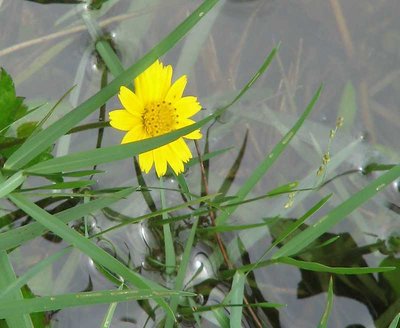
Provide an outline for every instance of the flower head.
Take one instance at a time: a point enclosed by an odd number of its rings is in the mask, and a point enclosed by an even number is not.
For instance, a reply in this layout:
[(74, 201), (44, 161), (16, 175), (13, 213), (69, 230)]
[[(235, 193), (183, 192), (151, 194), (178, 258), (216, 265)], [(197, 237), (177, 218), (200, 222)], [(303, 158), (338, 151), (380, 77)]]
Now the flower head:
[[(134, 79), (135, 93), (122, 85), (118, 97), (124, 109), (110, 111), (110, 125), (118, 130), (127, 131), (121, 142), (123, 144), (157, 136), (185, 127), (195, 122), (189, 118), (200, 110), (201, 106), (195, 96), (182, 96), (187, 82), (187, 77), (183, 75), (171, 85), (173, 69), (170, 65), (165, 66), (158, 60), (146, 70)], [(184, 139), (198, 139), (202, 137), (200, 130), (196, 130), (170, 143), (139, 155), (139, 163), (142, 171), (148, 174), (154, 163), (158, 177), (165, 175), (168, 163), (176, 175), (184, 171), (184, 165), (192, 156), (191, 152)]]

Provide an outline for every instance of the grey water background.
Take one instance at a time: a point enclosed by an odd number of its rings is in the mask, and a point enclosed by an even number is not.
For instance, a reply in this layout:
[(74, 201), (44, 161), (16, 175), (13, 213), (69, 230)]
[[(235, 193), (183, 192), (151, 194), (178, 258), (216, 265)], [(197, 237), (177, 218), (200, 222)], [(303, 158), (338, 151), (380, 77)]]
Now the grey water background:
[[(330, 129), (334, 128), (344, 90), (354, 90), (355, 106), (345, 108), (346, 123), (333, 140), (331, 150), (332, 162), (328, 168), (328, 176), (359, 168), (370, 162), (398, 163), (400, 156), (400, 22), (398, 18), (400, 3), (396, 0), (369, 1), (365, 0), (340, 1), (351, 40), (346, 43), (331, 1), (302, 0), (296, 1), (255, 0), (251, 1), (222, 1), (173, 49), (161, 59), (175, 68), (174, 78), (187, 73), (189, 81), (186, 94), (196, 94), (205, 109), (198, 117), (204, 116), (233, 97), (259, 67), (270, 50), (280, 42), (280, 50), (270, 69), (239, 102), (210, 131), (211, 150), (233, 146), (231, 151), (212, 161), (210, 168), (210, 192), (217, 191), (249, 130), (249, 137), (245, 155), (231, 192), (237, 190), (257, 165), (296, 120), (320, 84), (324, 83), (324, 91), (312, 114), (289, 149), (254, 190), (253, 196), (264, 193), (278, 185), (299, 180), (304, 187), (315, 185), (317, 178), (315, 174), (327, 149)], [(125, 68), (148, 51), (192, 11), (201, 2), (174, 0), (118, 1), (108, 0), (100, 11), (88, 13), (82, 6), (59, 4), (44, 5), (20, 0), (2, 0), (0, 4), (0, 63), (14, 78), (18, 95), (24, 96), (31, 106), (47, 103), (42, 112), (48, 110), (72, 85), (76, 87), (54, 115), (55, 120), (99, 90), (102, 69), (94, 50), (93, 38), (102, 33), (110, 34)], [(279, 310), (280, 327), (315, 327), (327, 301), (325, 293), (299, 299), (297, 293), (301, 273), (297, 268), (280, 265), (257, 270), (255, 276), (265, 299), (288, 306)], [(335, 206), (368, 183), (371, 178), (358, 174), (345, 177), (330, 184), (318, 194), (298, 194), (292, 207), (285, 208), (286, 196), (243, 206), (235, 214), (229, 223), (236, 224), (258, 223), (262, 218), (277, 215), (298, 217), (321, 196), (333, 192), (334, 196), (329, 204)], [(358, 245), (365, 245), (399, 232), (399, 215), (387, 208), (388, 201), (399, 205), (398, 183), (395, 183), (332, 230), (336, 233), (349, 231)], [(114, 287), (96, 269), (91, 261), (75, 250), (30, 282), (29, 286), (36, 295), (43, 295), (81, 291), (88, 286), (90, 277), (94, 290)], [(124, 261), (131, 261), (133, 267), (146, 266), (146, 255), (158, 245), (145, 225), (135, 225), (107, 235), (100, 243)], [(365, 305), (349, 297), (335, 296), (329, 327), (345, 327), (356, 324), (374, 328), (374, 320)], [(52, 327), (99, 327), (107, 306), (65, 309), (52, 317)], [(11, 254), (19, 273), (66, 245), (51, 243), (41, 237)], [(96, 188), (137, 184), (131, 159), (99, 167), (107, 172), (98, 176)], [(199, 242), (193, 251), (188, 280), (202, 263), (204, 269), (192, 284), (214, 276), (215, 257), (209, 244)], [(143, 327), (147, 317), (135, 303), (119, 304), (111, 327)], [(272, 240), (266, 228), (241, 232), (240, 237), (248, 250), (252, 262), (257, 261)], [(91, 131), (62, 138), (54, 152), (58, 155), (94, 147), (97, 135)], [(145, 214), (148, 210), (140, 194), (135, 194), (120, 203), (116, 209), (126, 215), (135, 216)], [(115, 224), (99, 213), (91, 219), (93, 231), (99, 231)], [(102, 146), (118, 144), (123, 133), (106, 128)], [(194, 192), (199, 192), (199, 171), (192, 167), (186, 176)], [(378, 266), (383, 255), (377, 251), (364, 257), (369, 265)], [(224, 288), (215, 288), (207, 302), (222, 301)], [(181, 201), (178, 194), (170, 193), (168, 202), (171, 206)], [(107, 103), (108, 110), (121, 107), (116, 97)], [(233, 257), (238, 253), (236, 241), (227, 241)], [(147, 276), (162, 281), (159, 273), (143, 270)], [(149, 186), (158, 186), (156, 179), (150, 174), (147, 179)], [(175, 187), (177, 182), (169, 179), (166, 186)], [(96, 113), (86, 121), (91, 123), (97, 119)], [(212, 326), (210, 315), (204, 326)], [(88, 31), (87, 22), (94, 24)], [(152, 193), (158, 201), (158, 192)]]

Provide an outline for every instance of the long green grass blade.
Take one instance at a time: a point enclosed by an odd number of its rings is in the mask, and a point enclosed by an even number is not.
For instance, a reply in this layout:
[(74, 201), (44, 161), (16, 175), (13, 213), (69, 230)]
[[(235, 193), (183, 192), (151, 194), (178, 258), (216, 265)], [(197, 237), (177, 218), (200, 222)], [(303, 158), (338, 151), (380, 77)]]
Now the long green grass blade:
[[(0, 291), (4, 290), (8, 285), (13, 283), (16, 279), (16, 277), (11, 263), (9, 259), (8, 254), (4, 251), (0, 251), (0, 266), (1, 270), (0, 279)], [(6, 312), (2, 318), (6, 319), (9, 328), (33, 328), (33, 324), (29, 315), (25, 314), (21, 316), (21, 313), (10, 313)], [(19, 301), (23, 300), (23, 296), (21, 290), (19, 289), (12, 294), (7, 298), (3, 299), (3, 303), (14, 304)]]
[(344, 275), (358, 275), (384, 272), (391, 271), (396, 269), (396, 267), (332, 267), (324, 265), (319, 263), (306, 261), (297, 260), (293, 258), (287, 257), (282, 257), (277, 259), (276, 259), (275, 263), (280, 263), (295, 266), (301, 269), (318, 272), (325, 272)]
[(397, 328), (398, 326), (398, 325), (400, 318), (400, 314), (399, 312), (390, 324), (391, 325), (387, 328)]
[(333, 281), (331, 276), (330, 278), (327, 295), (328, 295), (325, 310), (318, 325), (318, 328), (327, 328), (327, 327), (329, 316), (331, 312), (333, 304)]
[[(199, 218), (197, 216), (193, 222), (190, 234), (187, 240), (182, 258), (175, 281), (175, 287), (174, 285), (175, 290), (182, 290), (188, 266), (193, 245)], [(170, 308), (175, 312), (177, 308), (179, 300), (179, 297), (175, 296), (172, 296), (170, 302)], [(165, 328), (173, 327), (173, 323), (171, 319), (167, 319)]]
[(153, 299), (158, 299), (171, 296), (171, 295), (192, 296), (196, 294), (185, 292), (180, 292), (164, 290), (165, 291), (158, 291), (150, 289), (146, 289), (144, 290), (124, 290), (120, 291), (116, 290), (110, 290), (87, 292), (40, 297), (31, 299), (20, 300), (12, 302), (6, 301), (0, 301), (0, 318), (4, 318), (9, 315), (18, 315), (30, 313), (55, 310), (79, 306), (85, 306), (97, 304), (105, 304), (115, 302), (125, 302), (134, 300)]
[[(103, 319), (102, 323), (100, 327), (103, 328), (110, 328), (111, 326), (112, 319), (114, 315), (115, 310), (118, 303), (116, 302), (114, 302), (110, 304), (108, 309)], [(123, 284), (122, 282), (118, 289), (119, 291), (123, 290), (124, 286), (124, 282)]]
[(67, 171), (71, 171), (96, 165), (132, 157), (161, 146), (171, 142), (182, 136), (187, 134), (201, 127), (214, 118), (217, 114), (213, 114), (198, 122), (189, 126), (180, 129), (160, 136), (126, 144), (100, 148), (72, 154), (48, 160), (37, 164), (27, 169), (28, 173), (37, 173), (46, 174)]
[[(115, 193), (111, 196), (106, 196), (96, 199), (84, 204), (81, 204), (58, 213), (55, 216), (65, 224), (73, 220), (78, 219), (95, 211), (108, 206), (129, 195), (136, 189), (134, 188), (129, 188)], [(7, 250), (16, 247), (45, 233), (48, 229), (40, 223), (35, 222), (0, 234), (0, 250)]]
[(118, 92), (120, 86), (125, 85), (129, 85), (134, 78), (143, 71), (156, 60), (170, 49), (219, 1), (217, 0), (205, 0), (199, 7), (180, 24), (172, 32), (153, 48), (143, 57), (126, 70), (103, 89), (47, 128), (40, 132), (14, 152), (3, 166), (7, 169), (18, 169), (29, 163), (30, 161), (50, 146), (60, 137), (66, 133), (77, 124), (101, 106)]
[[(309, 104), (304, 112), (299, 119), (292, 128), (282, 139), (274, 148), (270, 154), (263, 160), (253, 172), (251, 176), (245, 181), (236, 195), (236, 201), (242, 201), (260, 180), (279, 157), (281, 153), (285, 150), (291, 140), (300, 128), (304, 122), (307, 117), (310, 113), (319, 97), (322, 90), (322, 85), (317, 91)], [(217, 225), (224, 224), (233, 212), (237, 209), (238, 205), (229, 208), (216, 218)]]
[[(231, 293), (231, 304), (242, 304), (243, 302), (244, 289), (245, 279), (245, 275), (239, 271), (237, 271), (234, 276), (230, 293)], [(232, 307), (230, 311), (230, 328), (242, 328), (242, 307)]]
[(9, 178), (1, 183), (0, 184), (0, 199), (6, 196), (17, 188), (24, 182), (26, 178), (23, 174), (22, 172), (17, 172)]
[(368, 200), (374, 196), (389, 184), (400, 176), (400, 165), (397, 165), (379, 177), (364, 188), (322, 217), (320, 220), (297, 235), (281, 248), (274, 253), (272, 257), (274, 259), (286, 256), (290, 256), (299, 252), (324, 233), (343, 220), (352, 212)]

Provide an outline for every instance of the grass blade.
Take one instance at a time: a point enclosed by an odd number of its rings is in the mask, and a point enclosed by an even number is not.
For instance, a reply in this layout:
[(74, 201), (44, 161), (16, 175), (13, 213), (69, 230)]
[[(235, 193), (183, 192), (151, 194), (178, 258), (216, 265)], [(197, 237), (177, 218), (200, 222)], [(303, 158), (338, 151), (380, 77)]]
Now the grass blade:
[[(0, 266), (1, 270), (0, 279), (0, 290), (2, 290), (15, 281), (16, 277), (12, 266), (7, 253), (4, 251), (0, 251)], [(18, 313), (14, 313), (14, 314), (6, 312), (2, 318), (5, 318), (7, 322), (9, 328), (33, 328), (33, 324), (29, 315)], [(6, 299), (3, 300), (3, 303), (14, 304), (19, 301), (24, 299), (21, 291), (19, 288), (16, 292)]]
[(0, 199), (6, 196), (17, 188), (25, 181), (25, 176), (21, 173), (23, 172), (17, 172), (9, 178), (1, 183), (0, 186)]
[[(243, 201), (244, 199), (253, 188), (260, 180), (279, 157), (280, 155), (285, 149), (291, 140), (300, 128), (311, 111), (319, 97), (322, 90), (322, 85), (317, 91), (309, 104), (304, 112), (292, 128), (282, 139), (274, 148), (270, 154), (263, 160), (253, 172), (252, 174), (241, 187), (236, 196), (236, 201)], [(217, 224), (224, 224), (230, 216), (236, 209), (238, 205), (229, 208), (223, 213), (219, 216), (216, 219)]]
[(318, 325), (318, 328), (327, 328), (328, 319), (332, 309), (333, 303), (333, 281), (331, 276), (329, 283), (328, 292), (327, 302), (326, 305), (325, 310)]
[(387, 328), (397, 328), (398, 326), (398, 325), (400, 318), (400, 314), (399, 312), (390, 324), (391, 325)]
[(294, 255), (306, 247), (317, 238), (344, 219), (352, 212), (384, 188), (390, 183), (400, 176), (400, 165), (397, 165), (379, 177), (364, 188), (332, 210), (324, 216), (316, 223), (297, 235), (281, 248), (274, 253), (272, 257), (274, 259), (281, 257)]
[[(230, 300), (232, 304), (243, 304), (244, 285), (245, 281), (245, 276), (242, 272), (237, 271), (234, 276), (232, 283), (232, 287), (230, 292), (231, 294), (231, 300)], [(230, 328), (242, 328), (242, 313), (243, 307), (232, 307), (230, 314)]]
[[(116, 302), (114, 302), (110, 304), (105, 316), (102, 322), (101, 327), (102, 328), (110, 328), (111, 322), (114, 315), (115, 310), (118, 303)], [(118, 289), (119, 291), (123, 290), (124, 285), (122, 282), (120, 286)]]
[(46, 174), (67, 171), (71, 171), (96, 165), (132, 157), (161, 146), (171, 142), (182, 136), (187, 134), (199, 128), (214, 118), (216, 114), (214, 114), (196, 123), (191, 125), (160, 136), (139, 141), (126, 144), (107, 147), (76, 153), (48, 160), (37, 164), (27, 169), (28, 173), (37, 173)]
[[(135, 190), (134, 188), (129, 188), (115, 193), (111, 196), (107, 196), (96, 199), (85, 204), (81, 204), (58, 213), (55, 216), (65, 224), (73, 220), (78, 219), (99, 209), (106, 207), (127, 196)], [(0, 250), (6, 250), (11, 249), (20, 245), (41, 235), (47, 231), (46, 227), (37, 222), (22, 226), (0, 234)]]
[(148, 290), (124, 290), (120, 291), (116, 290), (110, 290), (87, 292), (40, 297), (31, 299), (20, 300), (12, 302), (6, 301), (0, 301), (0, 318), (3, 318), (8, 315), (21, 315), (21, 313), (30, 313), (55, 310), (79, 306), (85, 306), (97, 304), (105, 304), (115, 302), (125, 302), (133, 300), (154, 299), (166, 297), (173, 295), (188, 296), (193, 296), (194, 293), (170, 291), (167, 290), (159, 291), (147, 289)]

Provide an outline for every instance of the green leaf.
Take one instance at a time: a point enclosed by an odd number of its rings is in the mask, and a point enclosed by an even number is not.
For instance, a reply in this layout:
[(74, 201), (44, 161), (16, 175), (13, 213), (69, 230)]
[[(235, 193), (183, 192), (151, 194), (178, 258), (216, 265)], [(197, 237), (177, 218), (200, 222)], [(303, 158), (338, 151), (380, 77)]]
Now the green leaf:
[(383, 189), (390, 183), (395, 180), (400, 176), (400, 165), (397, 165), (368, 185), (363, 189), (345, 201), (325, 215), (316, 223), (297, 235), (281, 248), (273, 254), (272, 259), (276, 259), (280, 257), (294, 255), (303, 249), (324, 233), (343, 220), (352, 212)]
[(400, 318), (400, 314), (399, 312), (390, 324), (391, 325), (387, 328), (397, 328), (398, 326), (398, 325)]
[(17, 101), (14, 84), (10, 76), (2, 67), (0, 70), (0, 130), (1, 130), (13, 122), (13, 119), (15, 114), (15, 110), (17, 106)]
[(380, 263), (380, 267), (389, 266), (391, 266), (395, 268), (395, 270), (390, 272), (384, 272), (379, 276), (380, 280), (383, 279), (387, 281), (396, 297), (399, 298), (400, 296), (400, 259), (392, 256), (388, 256)]
[(61, 295), (47, 296), (30, 299), (11, 301), (0, 301), (0, 318), (4, 318), (9, 315), (18, 315), (37, 312), (48, 311), (80, 306), (85, 306), (97, 304), (107, 304), (115, 302), (125, 302), (134, 300), (153, 299), (158, 299), (171, 296), (171, 295), (190, 296), (194, 296), (195, 294), (187, 292), (179, 292), (166, 290), (160, 291), (149, 289), (145, 289), (143, 290), (108, 290), (67, 294)]
[(327, 303), (326, 304), (325, 310), (318, 325), (318, 328), (327, 328), (328, 319), (332, 309), (333, 303), (333, 282), (332, 277), (330, 277), (328, 291)]

